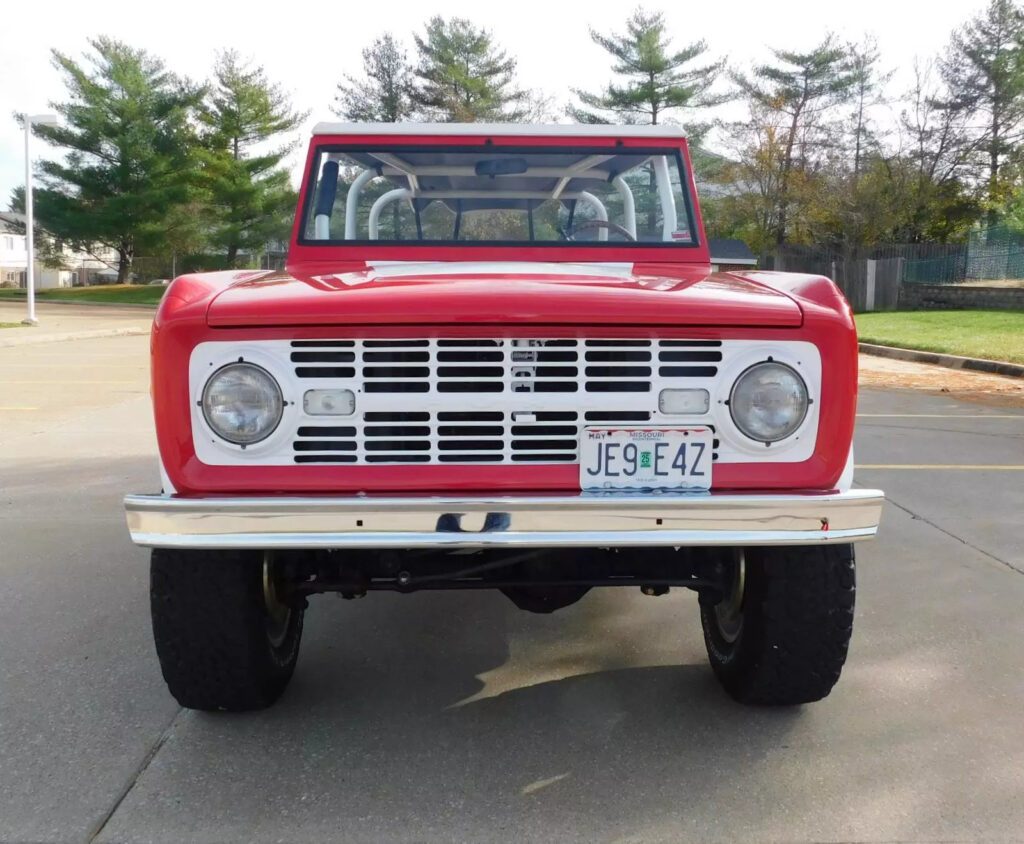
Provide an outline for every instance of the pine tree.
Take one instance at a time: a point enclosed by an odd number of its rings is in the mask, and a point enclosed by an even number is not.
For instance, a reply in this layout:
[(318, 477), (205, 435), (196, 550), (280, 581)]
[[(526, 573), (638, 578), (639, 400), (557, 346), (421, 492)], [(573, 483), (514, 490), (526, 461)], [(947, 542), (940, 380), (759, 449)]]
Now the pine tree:
[(526, 116), (527, 93), (515, 86), (516, 61), (494, 43), (492, 33), (461, 18), (445, 19), (436, 15), (428, 22), (424, 36), (414, 35), (419, 58), (415, 71), (414, 104), (430, 119), (446, 122), (517, 122)]
[(954, 33), (945, 56), (939, 63), (942, 76), (951, 93), (950, 107), (967, 115), (971, 124), (976, 126), (977, 148), (982, 156), (980, 167), (987, 181), (988, 225), (996, 224), (999, 207), (1004, 203), (1007, 186), (1001, 176), (1002, 166), (1024, 138), (1024, 12), (1011, 0), (992, 0), (985, 12)]
[(51, 105), (63, 119), (61, 127), (35, 127), (37, 134), (50, 144), (68, 150), (63, 161), (41, 161), (42, 187), (35, 197), (39, 222), (57, 239), (80, 251), (95, 253), (101, 247), (118, 252), (118, 283), (128, 282), (135, 255), (162, 252), (176, 209), (191, 199), (194, 189), (194, 139), (188, 120), (201, 99), (201, 89), (168, 73), (162, 62), (141, 50), (104, 36), (90, 41), (89, 68), (56, 50), (52, 53), (54, 65), (64, 77), (68, 99)]
[(399, 122), (411, 118), (413, 112), (412, 95), (412, 68), (404, 51), (389, 32), (378, 38), (368, 47), (362, 50), (363, 68), (363, 79), (358, 79), (347, 75), (344, 83), (339, 84), (334, 108), (336, 112), (348, 120), (355, 122)]
[(204, 184), (209, 200), (208, 236), (213, 246), (224, 251), (227, 265), (233, 267), (241, 253), (253, 254), (273, 239), (280, 239), (287, 230), (294, 210), (295, 196), (287, 170), (279, 165), (294, 147), (295, 141), (281, 142), (280, 136), (294, 131), (307, 115), (294, 112), (287, 96), (278, 86), (269, 82), (262, 67), (250, 67), (233, 51), (226, 51), (219, 56), (214, 73), (214, 78), (200, 116), (205, 131), (203, 136)]
[(702, 39), (675, 51), (666, 33), (666, 27), (662, 13), (650, 14), (639, 8), (626, 22), (626, 31), (622, 34), (603, 35), (592, 29), (590, 33), (592, 40), (610, 54), (614, 61), (612, 71), (623, 78), (622, 84), (610, 84), (600, 95), (573, 89), (583, 106), (568, 108), (569, 116), (582, 123), (608, 123), (612, 122), (658, 124), (669, 113), (681, 109), (712, 106), (723, 101), (724, 97), (712, 97), (710, 89), (725, 63), (721, 61), (693, 68), (689, 65), (707, 52), (707, 45)]

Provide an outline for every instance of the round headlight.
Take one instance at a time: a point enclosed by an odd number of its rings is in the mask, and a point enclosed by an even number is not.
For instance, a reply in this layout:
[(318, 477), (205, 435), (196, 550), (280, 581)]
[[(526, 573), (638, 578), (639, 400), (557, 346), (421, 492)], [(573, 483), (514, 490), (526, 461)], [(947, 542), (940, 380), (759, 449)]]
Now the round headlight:
[(733, 421), (744, 435), (759, 442), (772, 443), (785, 439), (800, 427), (807, 413), (809, 402), (806, 384), (795, 370), (785, 364), (769, 361), (750, 366), (736, 381), (731, 392), (729, 405)]
[(229, 442), (240, 445), (252, 444), (267, 438), (279, 424), (283, 410), (283, 398), (276, 380), (264, 369), (251, 363), (237, 362), (222, 367), (211, 376), (204, 387), (202, 398), (202, 408), (205, 419), (216, 434)]

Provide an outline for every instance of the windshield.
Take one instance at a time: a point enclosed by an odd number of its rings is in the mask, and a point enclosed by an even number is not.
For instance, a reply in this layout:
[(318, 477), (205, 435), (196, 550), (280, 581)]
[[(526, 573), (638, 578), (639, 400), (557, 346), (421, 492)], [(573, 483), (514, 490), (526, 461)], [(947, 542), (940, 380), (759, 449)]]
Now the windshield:
[(337, 243), (374, 241), (431, 244), (462, 242), (499, 245), (628, 244), (687, 246), (695, 244), (693, 219), (678, 149), (643, 150), (506, 147), (492, 151), (479, 148), (400, 146), (366, 148), (318, 147), (307, 195), (303, 234), (304, 243)]

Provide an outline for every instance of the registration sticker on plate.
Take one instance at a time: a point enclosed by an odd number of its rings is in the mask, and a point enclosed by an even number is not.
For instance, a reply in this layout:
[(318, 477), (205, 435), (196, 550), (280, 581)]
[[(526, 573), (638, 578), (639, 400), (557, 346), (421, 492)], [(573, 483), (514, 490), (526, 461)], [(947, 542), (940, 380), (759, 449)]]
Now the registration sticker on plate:
[(706, 427), (613, 428), (587, 427), (583, 429), (580, 447), (580, 489), (674, 489), (707, 490), (711, 488), (713, 441), (713, 432)]

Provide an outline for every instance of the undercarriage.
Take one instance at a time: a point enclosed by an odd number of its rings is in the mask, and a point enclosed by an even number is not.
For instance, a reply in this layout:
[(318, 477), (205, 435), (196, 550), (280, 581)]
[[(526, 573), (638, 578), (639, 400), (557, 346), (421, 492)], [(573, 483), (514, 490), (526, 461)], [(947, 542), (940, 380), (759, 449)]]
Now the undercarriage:
[(735, 554), (731, 549), (713, 548), (605, 548), (539, 549), (515, 551), (482, 549), (448, 551), (431, 549), (404, 551), (335, 550), (266, 552), (281, 580), (281, 593), (295, 601), (317, 593), (333, 592), (350, 599), (364, 596), (371, 591), (411, 592), (425, 590), (499, 589), (522, 609), (537, 612), (550, 612), (578, 601), (591, 587), (634, 586), (649, 595), (664, 595), (672, 586), (696, 590), (704, 603), (717, 604), (731, 588)]

